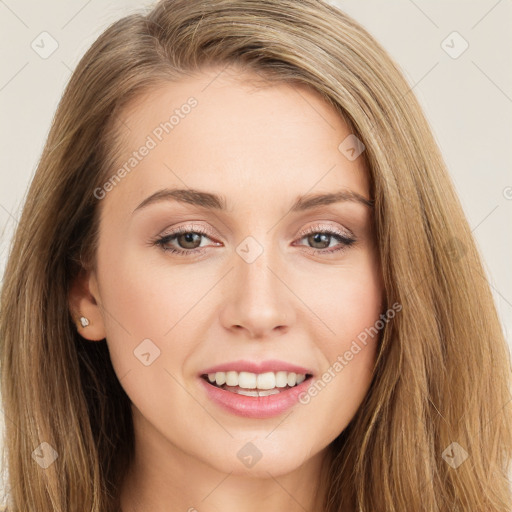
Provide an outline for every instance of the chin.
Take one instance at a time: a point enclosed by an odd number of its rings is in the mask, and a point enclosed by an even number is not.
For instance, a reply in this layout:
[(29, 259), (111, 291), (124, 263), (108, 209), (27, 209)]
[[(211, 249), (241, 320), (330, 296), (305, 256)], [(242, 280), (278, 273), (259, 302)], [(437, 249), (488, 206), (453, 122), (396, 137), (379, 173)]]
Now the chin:
[[(275, 477), (287, 474), (298, 469), (316, 455), (311, 455), (314, 450), (314, 446), (308, 446), (306, 442), (308, 438), (288, 431), (281, 436), (274, 434), (268, 435), (273, 429), (267, 429), (265, 433), (250, 437), (244, 436), (230, 440), (229, 446), (220, 447), (218, 455), (210, 454), (209, 461), (204, 461), (220, 472), (240, 476), (266, 479), (271, 476)], [(286, 442), (293, 438), (294, 443)]]

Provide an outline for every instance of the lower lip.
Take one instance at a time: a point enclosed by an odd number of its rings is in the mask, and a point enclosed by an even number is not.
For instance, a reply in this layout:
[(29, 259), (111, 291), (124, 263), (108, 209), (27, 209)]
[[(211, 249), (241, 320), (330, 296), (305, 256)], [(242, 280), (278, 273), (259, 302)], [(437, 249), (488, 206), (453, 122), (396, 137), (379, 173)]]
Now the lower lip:
[(276, 394), (260, 397), (251, 397), (224, 390), (208, 383), (204, 378), (200, 378), (207, 393), (210, 399), (229, 412), (243, 417), (263, 419), (278, 416), (295, 405), (298, 401), (300, 395), (305, 391), (312, 381), (311, 377), (296, 386), (287, 389)]

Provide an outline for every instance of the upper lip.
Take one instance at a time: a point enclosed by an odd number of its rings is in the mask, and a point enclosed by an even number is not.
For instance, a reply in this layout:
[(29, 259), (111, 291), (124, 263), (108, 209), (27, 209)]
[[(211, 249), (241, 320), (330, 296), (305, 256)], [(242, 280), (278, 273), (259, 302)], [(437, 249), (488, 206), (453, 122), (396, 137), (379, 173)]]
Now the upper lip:
[(258, 362), (245, 360), (239, 360), (219, 364), (205, 369), (200, 372), (200, 375), (219, 372), (233, 371), (242, 372), (242, 371), (259, 374), (259, 373), (285, 371), (290, 372), (294, 372), (298, 374), (313, 374), (312, 370), (288, 362), (277, 360), (267, 360)]

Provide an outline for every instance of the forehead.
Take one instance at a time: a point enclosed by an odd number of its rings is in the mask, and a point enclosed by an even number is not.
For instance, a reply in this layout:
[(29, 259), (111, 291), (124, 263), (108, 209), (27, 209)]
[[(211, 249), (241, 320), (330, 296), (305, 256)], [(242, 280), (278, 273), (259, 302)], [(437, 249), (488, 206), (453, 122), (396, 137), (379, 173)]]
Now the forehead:
[(274, 190), (283, 198), (286, 191), (292, 196), (344, 186), (368, 198), (368, 176), (363, 155), (355, 160), (350, 160), (337, 148), (351, 133), (339, 114), (315, 91), (304, 85), (281, 83), (264, 84), (259, 76), (246, 73), (241, 74), (229, 69), (223, 71), (214, 68), (189, 76), (177, 82), (164, 83), (140, 96), (119, 114), (118, 127), (122, 150), (111, 173), (116, 173), (122, 166), (128, 171), (109, 197), (124, 195), (123, 203), (139, 201), (159, 188), (174, 186), (203, 189), (207, 187), (229, 198), (231, 194), (271, 197)]

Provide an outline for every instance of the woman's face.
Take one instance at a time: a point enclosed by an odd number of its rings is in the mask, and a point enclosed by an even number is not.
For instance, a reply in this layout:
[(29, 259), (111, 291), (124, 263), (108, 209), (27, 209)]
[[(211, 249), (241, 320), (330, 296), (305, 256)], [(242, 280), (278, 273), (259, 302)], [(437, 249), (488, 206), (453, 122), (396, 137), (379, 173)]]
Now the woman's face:
[(230, 73), (229, 68), (221, 74), (218, 68), (162, 87), (137, 100), (121, 115), (124, 152), (112, 173), (125, 169), (97, 193), (101, 215), (97, 268), (87, 281), (98, 308), (81, 308), (92, 317), (92, 324), (79, 332), (91, 339), (106, 338), (115, 372), (131, 401), (139, 453), (161, 458), (160, 468), (175, 454), (223, 472), (269, 476), (290, 472), (316, 456), (347, 426), (367, 392), (376, 355), (377, 335), (361, 342), (361, 333), (374, 325), (382, 311), (382, 283), (369, 206), (353, 197), (369, 198), (369, 181), (363, 158), (346, 125), (318, 94), (303, 87), (280, 84), (260, 88), (251, 83), (251, 75)]

